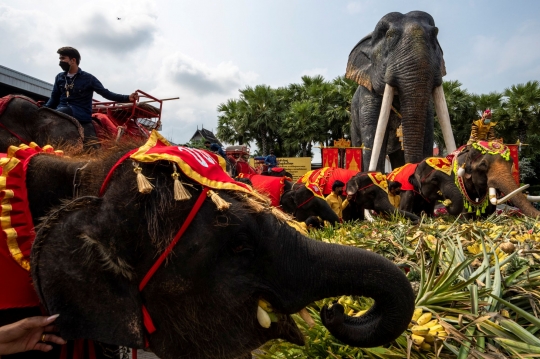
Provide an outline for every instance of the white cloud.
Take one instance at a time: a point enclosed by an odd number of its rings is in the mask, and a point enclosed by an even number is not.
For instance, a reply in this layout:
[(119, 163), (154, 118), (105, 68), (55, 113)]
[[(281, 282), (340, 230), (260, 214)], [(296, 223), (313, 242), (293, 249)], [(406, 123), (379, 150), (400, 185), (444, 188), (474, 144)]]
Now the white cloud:
[(230, 94), (247, 84), (252, 84), (257, 79), (258, 75), (252, 72), (243, 72), (231, 62), (223, 62), (214, 67), (209, 66), (182, 53), (177, 52), (164, 59), (161, 69), (161, 75), (162, 79), (173, 82), (183, 89), (188, 89), (193, 93), (199, 96), (206, 96), (210, 94)]

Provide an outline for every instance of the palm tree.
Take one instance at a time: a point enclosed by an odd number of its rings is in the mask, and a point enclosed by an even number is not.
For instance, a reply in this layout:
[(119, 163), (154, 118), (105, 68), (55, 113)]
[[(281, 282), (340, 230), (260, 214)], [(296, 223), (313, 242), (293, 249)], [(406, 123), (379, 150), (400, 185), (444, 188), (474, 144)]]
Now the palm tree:
[(324, 126), (321, 120), (320, 109), (320, 105), (316, 102), (307, 100), (296, 101), (291, 104), (290, 109), (283, 123), (285, 142), (288, 146), (299, 149), (303, 158), (311, 154), (311, 147), (313, 142), (321, 142), (325, 140)]
[(276, 134), (280, 127), (280, 118), (276, 108), (277, 97), (275, 91), (267, 85), (258, 85), (253, 88), (249, 86), (240, 91), (240, 101), (243, 111), (245, 111), (246, 120), (250, 131), (259, 148), (261, 149), (263, 154), (268, 154), (268, 142), (274, 143), (276, 139)]
[(530, 81), (524, 84), (513, 85), (509, 88), (505, 89), (503, 93), (504, 97), (502, 105), (501, 121), (509, 127), (515, 128), (517, 134), (517, 138), (521, 143), (526, 143), (528, 138), (528, 134), (539, 134), (539, 129), (537, 123), (540, 113), (540, 83), (537, 81)]
[(225, 103), (220, 104), (217, 109), (219, 113), (218, 117), (217, 136), (221, 141), (233, 144), (238, 143), (239, 145), (244, 144), (252, 140), (251, 134), (249, 132), (248, 122), (242, 107), (243, 104), (234, 99), (230, 99)]

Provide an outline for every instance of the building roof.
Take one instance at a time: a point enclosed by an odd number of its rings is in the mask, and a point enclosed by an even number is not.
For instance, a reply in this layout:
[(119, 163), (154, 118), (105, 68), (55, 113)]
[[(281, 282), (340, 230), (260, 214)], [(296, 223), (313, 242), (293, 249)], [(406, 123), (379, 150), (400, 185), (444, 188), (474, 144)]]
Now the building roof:
[(15, 94), (15, 93), (27, 95), (33, 98), (43, 99), (47, 99), (49, 98), (53, 88), (53, 84), (46, 82), (0, 65), (0, 88), (3, 97), (6, 94)]
[(202, 129), (197, 129), (197, 130), (191, 138), (190, 141), (197, 140), (207, 140), (211, 142), (212, 143), (217, 143), (220, 147), (224, 147), (223, 146), (220, 141), (216, 138), (212, 131), (206, 130), (208, 129), (200, 128)]

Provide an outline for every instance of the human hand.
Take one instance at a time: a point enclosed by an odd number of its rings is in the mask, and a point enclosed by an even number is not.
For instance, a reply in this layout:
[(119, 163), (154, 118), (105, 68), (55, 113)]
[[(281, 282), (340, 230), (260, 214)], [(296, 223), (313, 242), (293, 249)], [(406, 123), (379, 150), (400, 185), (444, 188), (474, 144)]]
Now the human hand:
[(139, 96), (137, 92), (135, 92), (129, 95), (129, 100), (130, 102), (134, 102), (139, 100)]
[(53, 343), (63, 345), (66, 341), (50, 332), (56, 330), (52, 324), (59, 315), (58, 314), (49, 317), (39, 316), (27, 318), (11, 324), (0, 327), (0, 355), (7, 355), (32, 350), (37, 350), (45, 352), (52, 350), (53, 346), (47, 343)]

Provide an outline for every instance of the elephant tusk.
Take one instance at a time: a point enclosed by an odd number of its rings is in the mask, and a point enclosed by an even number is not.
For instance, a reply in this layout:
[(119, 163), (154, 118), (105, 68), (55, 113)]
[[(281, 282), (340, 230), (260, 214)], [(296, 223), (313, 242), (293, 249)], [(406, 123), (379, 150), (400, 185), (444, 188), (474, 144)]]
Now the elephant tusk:
[(461, 166), (460, 166), (457, 172), (457, 176), (459, 177), (463, 177), (465, 173), (465, 163)]
[(433, 92), (433, 96), (435, 107), (436, 113), (439, 120), (440, 125), (443, 135), (447, 152), (450, 153), (454, 152), (456, 150), (456, 146), (450, 122), (450, 119), (447, 104), (446, 102), (442, 85), (435, 88)]
[(527, 200), (531, 202), (540, 202), (540, 196), (533, 196), (527, 195)]
[(377, 124), (377, 127), (375, 135), (369, 168), (369, 171), (374, 171), (376, 170), (379, 157), (381, 151), (382, 145), (390, 114), (393, 99), (394, 95), (394, 88), (386, 83), (383, 97), (382, 104)]
[(371, 223), (375, 221), (375, 220), (368, 209), (364, 209), (364, 217), (368, 222), (372, 222)]
[(496, 194), (496, 189), (492, 187), (489, 188), (489, 198), (490, 202), (494, 205), (496, 205), (504, 203), (513, 197), (529, 187), (529, 185), (528, 184), (518, 188), (500, 199), (497, 199)]

